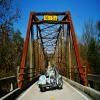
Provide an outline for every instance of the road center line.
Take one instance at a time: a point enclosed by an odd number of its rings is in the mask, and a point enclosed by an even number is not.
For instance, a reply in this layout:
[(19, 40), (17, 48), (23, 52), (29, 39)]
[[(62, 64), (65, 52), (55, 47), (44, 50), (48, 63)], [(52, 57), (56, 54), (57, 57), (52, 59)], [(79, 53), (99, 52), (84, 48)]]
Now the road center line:
[(54, 96), (51, 96), (50, 100), (55, 100)]

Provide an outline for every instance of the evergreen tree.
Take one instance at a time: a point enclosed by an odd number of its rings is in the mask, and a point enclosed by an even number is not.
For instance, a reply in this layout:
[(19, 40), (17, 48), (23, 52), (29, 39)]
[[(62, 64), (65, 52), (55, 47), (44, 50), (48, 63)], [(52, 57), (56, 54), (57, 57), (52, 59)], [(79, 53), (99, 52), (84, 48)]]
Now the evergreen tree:
[(87, 64), (84, 66), (88, 66), (88, 71), (95, 74), (100, 74), (100, 41), (98, 41), (98, 38), (99, 34), (98, 34), (100, 31), (100, 25), (99, 27), (100, 24), (95, 25), (92, 20), (87, 21), (84, 25), (83, 34), (82, 36), (83, 40), (82, 42), (81, 40), (82, 46), (80, 46), (81, 48), (81, 53), (83, 61), (87, 62), (83, 64)]
[(92, 72), (96, 74), (100, 74), (100, 58), (98, 57), (100, 57), (98, 48), (96, 47), (98, 47), (96, 41), (92, 38), (88, 45), (88, 47), (87, 58), (89, 62), (92, 69)]

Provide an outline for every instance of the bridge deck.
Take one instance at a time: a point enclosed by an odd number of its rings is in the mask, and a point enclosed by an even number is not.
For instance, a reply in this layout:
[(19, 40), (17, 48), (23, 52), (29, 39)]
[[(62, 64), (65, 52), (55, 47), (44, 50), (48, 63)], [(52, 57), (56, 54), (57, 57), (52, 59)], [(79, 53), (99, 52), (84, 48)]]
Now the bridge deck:
[(64, 81), (63, 89), (59, 90), (58, 89), (54, 90), (52, 90), (44, 92), (40, 92), (39, 88), (38, 87), (37, 83), (33, 84), (30, 88), (21, 95), (19, 95), (21, 96), (16, 99), (19, 100), (92, 100), (92, 98), (91, 98), (85, 94), (73, 87), (71, 85)]

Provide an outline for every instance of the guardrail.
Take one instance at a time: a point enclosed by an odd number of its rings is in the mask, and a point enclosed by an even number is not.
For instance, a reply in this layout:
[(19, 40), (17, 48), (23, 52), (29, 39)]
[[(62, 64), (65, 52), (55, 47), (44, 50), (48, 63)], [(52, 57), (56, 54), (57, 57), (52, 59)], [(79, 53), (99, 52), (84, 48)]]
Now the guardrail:
[(4, 96), (5, 95), (17, 87), (16, 83), (17, 85), (17, 81), (16, 76), (11, 76), (9, 77), (5, 77), (0, 79), (0, 97)]
[(38, 76), (34, 78), (31, 82), (26, 85), (28, 86), (26, 86), (21, 89), (17, 88), (11, 92), (1, 98), (0, 99), (1, 100), (14, 100), (22, 93), (26, 90), (33, 84), (38, 80), (39, 76)]
[(88, 83), (90, 87), (100, 91), (100, 75), (90, 74), (88, 74), (87, 77)]
[(89, 81), (93, 81), (97, 83), (100, 83), (100, 75), (90, 74), (89, 75), (88, 73), (87, 78)]
[(16, 76), (12, 76), (8, 77), (5, 77), (0, 79), (0, 83), (5, 81), (12, 80), (16, 78)]
[(73, 86), (84, 92), (95, 100), (100, 100), (100, 92), (93, 89), (89, 87), (84, 86), (78, 83), (71, 80), (67, 78), (63, 77), (63, 79)]
[[(63, 79), (73, 86), (84, 92), (95, 100), (100, 100), (100, 92), (93, 89), (89, 87), (84, 86), (67, 78), (63, 77)], [(34, 78), (27, 86), (23, 87), (23, 89), (20, 89), (18, 88), (4, 96), (5, 97), (0, 98), (0, 100), (14, 100), (16, 98), (22, 93), (26, 90), (34, 83), (38, 80), (38, 77)]]

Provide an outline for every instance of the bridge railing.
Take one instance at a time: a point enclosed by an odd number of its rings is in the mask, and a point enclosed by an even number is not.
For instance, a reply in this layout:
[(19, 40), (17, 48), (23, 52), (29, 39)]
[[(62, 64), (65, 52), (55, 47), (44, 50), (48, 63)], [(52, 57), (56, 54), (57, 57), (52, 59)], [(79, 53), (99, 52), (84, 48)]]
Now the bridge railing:
[(10, 92), (11, 91), (13, 91), (16, 87), (17, 89), (17, 81), (16, 76), (8, 76), (10, 77), (5, 77), (0, 79), (0, 97), (1, 97)]
[(18, 88), (15, 89), (9, 93), (4, 96), (0, 98), (0, 100), (14, 100), (22, 93), (26, 90), (33, 84), (38, 80), (39, 76), (35, 77), (34, 78), (31, 82), (29, 82), (26, 87), (25, 85), (22, 89)]
[(90, 74), (88, 74), (87, 77), (88, 83), (90, 87), (100, 91), (100, 75)]
[(84, 86), (78, 83), (67, 78), (63, 77), (63, 79), (71, 85), (78, 89), (82, 91), (88, 95), (94, 99), (92, 100), (100, 100), (100, 92), (96, 90), (86, 86)]

